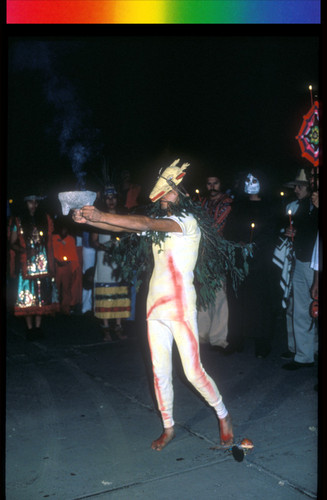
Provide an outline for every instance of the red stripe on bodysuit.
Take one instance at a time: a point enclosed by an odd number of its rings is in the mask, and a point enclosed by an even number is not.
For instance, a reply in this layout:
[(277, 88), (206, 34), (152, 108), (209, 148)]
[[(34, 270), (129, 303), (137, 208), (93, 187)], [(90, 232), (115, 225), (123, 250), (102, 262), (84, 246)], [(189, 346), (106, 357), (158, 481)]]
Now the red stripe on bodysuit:
[(176, 310), (177, 316), (176, 320), (180, 321), (184, 321), (183, 293), (183, 281), (181, 273), (177, 269), (174, 264), (173, 258), (170, 254), (168, 257), (168, 263), (172, 281), (175, 291)]
[[(174, 295), (159, 298), (151, 307), (147, 314), (147, 319), (149, 318), (154, 309), (162, 305), (175, 300), (176, 303), (179, 320), (184, 323), (184, 313), (182, 297), (183, 293), (183, 282), (181, 273), (175, 268), (172, 256), (170, 254), (168, 257), (168, 263), (172, 281), (174, 285), (175, 291)], [(154, 378), (154, 382), (155, 390), (157, 395), (159, 407), (164, 421), (171, 417), (165, 411), (164, 404), (160, 388), (158, 381), (158, 377), (156, 375), (155, 370), (153, 370)], [(150, 340), (148, 339), (149, 342), (150, 352), (152, 351)]]
[[(217, 396), (215, 391), (211, 383), (207, 378), (204, 370), (200, 363), (198, 343), (189, 324), (185, 319), (185, 312), (183, 300), (183, 289), (184, 291), (182, 275), (177, 269), (174, 264), (173, 258), (170, 254), (168, 257), (168, 264), (174, 289), (173, 295), (169, 297), (162, 297), (155, 302), (149, 311), (147, 317), (148, 318), (154, 309), (161, 305), (174, 300), (176, 304), (176, 311), (177, 315), (176, 320), (184, 325), (191, 345), (191, 349), (193, 364), (193, 369), (196, 374), (198, 379), (202, 381), (202, 387), (206, 386), (207, 390), (211, 394), (212, 398), (216, 398)], [(160, 407), (164, 418), (164, 408), (163, 401), (157, 377), (154, 372), (154, 383), (158, 397)]]
[(152, 306), (148, 312), (147, 314), (147, 318), (145, 319), (149, 319), (149, 317), (153, 311), (155, 309), (161, 305), (165, 304), (173, 300), (173, 297), (169, 297), (169, 296), (167, 297), (162, 297), (157, 300)]
[(176, 320), (184, 324), (189, 340), (191, 344), (192, 358), (194, 361), (193, 368), (197, 375), (199, 379), (203, 379), (203, 386), (207, 386), (207, 390), (210, 391), (213, 396), (216, 397), (216, 394), (213, 388), (211, 382), (207, 378), (204, 370), (200, 363), (198, 344), (194, 335), (194, 333), (185, 319), (185, 310), (183, 302), (183, 283), (182, 274), (177, 269), (174, 264), (171, 254), (168, 258), (168, 263), (171, 275), (171, 278), (174, 285), (177, 317)]
[[(157, 376), (156, 375), (154, 368), (153, 367), (154, 384), (156, 395), (158, 400), (158, 404), (160, 412), (161, 412), (163, 421), (164, 421), (170, 418), (171, 416), (166, 413), (165, 409), (164, 404), (161, 392), (158, 381), (159, 380)], [(152, 348), (150, 340), (150, 338), (148, 335), (148, 340), (151, 356), (151, 360), (152, 358)]]
[(199, 348), (198, 343), (194, 335), (194, 333), (185, 320), (184, 323), (186, 329), (188, 337), (191, 344), (191, 348), (193, 364), (193, 369), (196, 374), (197, 378), (202, 381), (202, 387), (206, 387), (208, 392), (210, 392), (212, 398), (217, 398), (217, 395), (212, 385), (211, 381), (206, 378), (206, 373), (200, 363)]
[(153, 310), (160, 306), (172, 301), (176, 301), (176, 308), (177, 316), (175, 320), (184, 321), (183, 293), (183, 281), (181, 273), (177, 270), (174, 264), (173, 259), (171, 255), (168, 256), (168, 264), (171, 277), (171, 281), (173, 282), (175, 293), (170, 296), (160, 297), (152, 306), (149, 310), (147, 314), (147, 320), (150, 316), (152, 314)]

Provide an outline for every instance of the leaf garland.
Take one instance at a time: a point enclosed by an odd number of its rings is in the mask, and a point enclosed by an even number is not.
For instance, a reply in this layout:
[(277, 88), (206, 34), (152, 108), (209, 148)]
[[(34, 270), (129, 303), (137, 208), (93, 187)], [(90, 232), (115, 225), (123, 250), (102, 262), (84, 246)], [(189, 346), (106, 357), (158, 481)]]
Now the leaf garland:
[[(253, 256), (253, 244), (244, 245), (226, 240), (218, 234), (211, 218), (199, 203), (193, 201), (187, 196), (180, 196), (178, 204), (169, 204), (168, 211), (179, 218), (192, 214), (195, 218), (201, 230), (201, 236), (198, 257), (194, 272), (194, 284), (197, 291), (197, 306), (205, 309), (209, 304), (214, 303), (216, 292), (222, 287), (228, 273), (231, 278), (233, 287), (235, 291), (249, 272), (248, 258)], [(114, 238), (105, 258), (108, 262), (113, 261), (117, 264), (117, 279), (134, 284), (137, 290), (142, 282), (142, 275), (151, 270), (153, 265), (152, 244), (158, 247), (158, 252), (161, 252), (161, 244), (168, 235), (164, 232), (147, 231), (141, 235), (134, 233), (123, 233), (118, 240)], [(167, 215), (167, 211), (162, 210), (159, 201), (148, 206), (147, 215), (154, 218), (159, 218)]]

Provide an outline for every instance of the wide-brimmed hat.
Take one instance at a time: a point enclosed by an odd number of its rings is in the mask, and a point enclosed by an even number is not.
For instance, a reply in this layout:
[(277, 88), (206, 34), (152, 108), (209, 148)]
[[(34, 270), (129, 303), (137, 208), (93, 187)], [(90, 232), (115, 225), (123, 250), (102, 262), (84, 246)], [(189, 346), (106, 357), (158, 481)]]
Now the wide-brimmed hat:
[(46, 198), (45, 196), (31, 195), (29, 195), (24, 197), (24, 201), (40, 201)]
[(185, 163), (178, 167), (177, 165), (181, 159), (176, 159), (172, 164), (164, 169), (160, 170), (158, 179), (156, 183), (149, 196), (151, 201), (155, 202), (163, 196), (173, 189), (176, 189), (177, 185), (181, 182), (186, 173), (185, 170), (191, 164)]
[(308, 176), (304, 168), (303, 168), (299, 170), (298, 171), (294, 180), (285, 184), (286, 187), (293, 187), (293, 189), (296, 185), (303, 186), (309, 186), (309, 181)]

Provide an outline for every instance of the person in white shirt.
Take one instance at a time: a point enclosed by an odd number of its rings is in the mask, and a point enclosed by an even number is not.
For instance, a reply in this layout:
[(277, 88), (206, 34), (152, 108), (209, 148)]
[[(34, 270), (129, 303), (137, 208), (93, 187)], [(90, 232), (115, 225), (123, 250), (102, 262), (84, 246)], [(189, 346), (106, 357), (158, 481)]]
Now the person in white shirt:
[(219, 421), (221, 445), (231, 445), (233, 441), (233, 432), (231, 418), (223, 402), (222, 397), (215, 383), (202, 367), (199, 350), (196, 303), (196, 293), (193, 282), (193, 272), (196, 264), (201, 236), (201, 231), (195, 217), (191, 214), (184, 213), (178, 217), (173, 215), (171, 208), (180, 202), (180, 191), (177, 187), (185, 174), (187, 163), (178, 168), (178, 159), (162, 172), (150, 196), (152, 202), (160, 201), (161, 209), (166, 210), (166, 216), (154, 218), (143, 215), (120, 215), (101, 212), (92, 206), (86, 206), (75, 211), (73, 215), (75, 222), (88, 224), (101, 229), (119, 232), (123, 231), (140, 233), (148, 231), (160, 233), (165, 233), (160, 245), (153, 243), (154, 267), (149, 286), (147, 301), (147, 314), (148, 338), (152, 361), (155, 392), (164, 427), (162, 434), (152, 442), (152, 449), (160, 451), (175, 437), (173, 413), (172, 358), (172, 347), (175, 340), (180, 354), (185, 374), (188, 379), (215, 411)]

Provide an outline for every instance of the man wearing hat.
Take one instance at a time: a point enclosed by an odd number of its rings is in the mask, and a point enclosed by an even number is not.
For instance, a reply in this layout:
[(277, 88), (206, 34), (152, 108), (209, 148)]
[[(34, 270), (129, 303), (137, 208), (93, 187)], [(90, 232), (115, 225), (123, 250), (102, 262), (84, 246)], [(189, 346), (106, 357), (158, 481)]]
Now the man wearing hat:
[(292, 223), (285, 229), (285, 236), (292, 240), (295, 261), (292, 282), (292, 291), (286, 314), (288, 341), (288, 352), (282, 354), (282, 358), (290, 360), (282, 368), (288, 370), (296, 370), (301, 368), (314, 366), (314, 357), (317, 346), (316, 326), (310, 315), (311, 289), (314, 279), (314, 272), (310, 265), (318, 228), (318, 210), (312, 202), (311, 197), (309, 170), (303, 168), (298, 171), (294, 180), (286, 184), (287, 187), (293, 187), (297, 200), (290, 203), (286, 206), (286, 211)]
[(76, 222), (85, 223), (98, 228), (118, 232), (122, 231), (142, 233), (150, 231), (154, 235), (162, 234), (162, 238), (160, 244), (154, 237), (152, 247), (154, 262), (154, 267), (149, 286), (147, 301), (147, 314), (148, 338), (153, 368), (155, 392), (163, 423), (164, 430), (160, 437), (152, 442), (152, 449), (159, 451), (167, 445), (174, 437), (172, 369), (172, 344), (176, 342), (187, 378), (215, 411), (219, 420), (221, 445), (229, 445), (233, 443), (233, 431), (230, 417), (215, 383), (204, 370), (200, 360), (196, 308), (196, 294), (193, 282), (195, 265), (197, 260), (201, 234), (196, 218), (190, 213), (183, 213), (179, 216), (173, 215), (175, 207), (180, 203), (183, 196), (181, 189), (177, 187), (183, 179), (188, 163), (178, 166), (179, 160), (176, 160), (160, 174), (158, 180), (149, 197), (153, 203), (159, 200), (161, 209), (165, 211), (164, 215), (155, 218), (143, 215), (124, 215), (104, 213), (91, 206), (86, 206), (74, 212), (73, 217)]

